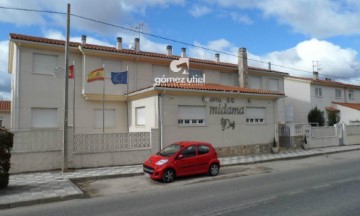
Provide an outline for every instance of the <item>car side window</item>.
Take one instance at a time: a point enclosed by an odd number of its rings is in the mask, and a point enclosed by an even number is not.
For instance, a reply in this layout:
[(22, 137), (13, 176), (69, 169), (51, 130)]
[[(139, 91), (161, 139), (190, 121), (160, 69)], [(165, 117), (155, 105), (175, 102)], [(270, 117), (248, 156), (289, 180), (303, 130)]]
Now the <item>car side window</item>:
[(185, 158), (196, 156), (196, 147), (194, 146), (190, 146), (188, 147), (183, 150), (182, 149), (181, 155), (182, 153), (184, 159)]
[(199, 145), (198, 148), (198, 155), (201, 155), (209, 153), (210, 149), (208, 146), (204, 145)]

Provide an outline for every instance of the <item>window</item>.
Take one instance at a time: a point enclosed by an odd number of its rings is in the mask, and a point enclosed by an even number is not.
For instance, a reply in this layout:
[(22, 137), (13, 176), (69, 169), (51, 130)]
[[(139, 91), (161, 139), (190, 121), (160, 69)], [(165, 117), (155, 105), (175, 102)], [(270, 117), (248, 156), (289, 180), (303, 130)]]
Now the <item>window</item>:
[(322, 97), (322, 88), (320, 87), (315, 87), (315, 96), (318, 97)]
[(178, 125), (183, 126), (205, 126), (206, 110), (205, 106), (193, 106), (179, 105), (178, 108)]
[(181, 151), (181, 153), (183, 156), (183, 158), (193, 157), (196, 156), (196, 147), (194, 146), (190, 146)]
[(250, 107), (246, 108), (246, 123), (251, 124), (265, 124), (265, 117), (266, 113), (265, 112), (265, 108), (257, 108)]
[(249, 88), (256, 89), (261, 89), (261, 77), (259, 76), (249, 76), (248, 79), (248, 84)]
[(58, 66), (58, 56), (56, 55), (52, 55), (40, 54), (34, 53), (33, 56), (33, 73), (40, 74), (54, 75), (54, 71)]
[(189, 73), (189, 77), (190, 79), (194, 77), (195, 78), (203, 78), (203, 71), (199, 70), (196, 70), (190, 69)]
[(220, 75), (220, 84), (225, 85), (237, 86), (236, 85), (237, 79), (235, 78), (235, 74), (221, 72)]
[(199, 145), (198, 148), (198, 155), (201, 155), (209, 153), (210, 149), (208, 146), (204, 145)]
[(279, 81), (278, 79), (274, 79), (270, 78), (269, 80), (268, 78), (268, 90), (273, 91), (279, 91)]
[(338, 98), (342, 98), (342, 93), (341, 89), (335, 89), (335, 97)]
[(34, 128), (58, 128), (58, 123), (57, 108), (31, 108), (31, 127)]
[[(96, 109), (94, 110), (95, 114), (94, 123), (94, 128), (102, 128), (104, 122), (104, 128), (114, 128), (116, 125), (116, 120), (115, 109), (105, 109), (104, 112), (104, 114), (102, 109)], [(105, 117), (103, 123), (103, 113)]]
[(352, 90), (348, 90), (348, 99), (353, 100), (354, 100), (354, 91)]
[(136, 117), (135, 115), (136, 125), (139, 126), (144, 126), (145, 124), (145, 107), (136, 107), (135, 109), (135, 113)]

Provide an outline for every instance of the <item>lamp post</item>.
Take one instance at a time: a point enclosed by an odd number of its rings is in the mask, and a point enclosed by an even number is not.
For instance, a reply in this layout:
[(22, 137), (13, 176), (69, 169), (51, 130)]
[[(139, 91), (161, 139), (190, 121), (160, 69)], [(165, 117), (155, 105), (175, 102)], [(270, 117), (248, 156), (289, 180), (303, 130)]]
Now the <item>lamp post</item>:
[(66, 172), (68, 169), (68, 81), (69, 55), (69, 45), (70, 25), (70, 4), (67, 4), (67, 19), (66, 32), (65, 53), (65, 67), (64, 71), (65, 75), (64, 90), (64, 115), (63, 134), (63, 157), (62, 172)]

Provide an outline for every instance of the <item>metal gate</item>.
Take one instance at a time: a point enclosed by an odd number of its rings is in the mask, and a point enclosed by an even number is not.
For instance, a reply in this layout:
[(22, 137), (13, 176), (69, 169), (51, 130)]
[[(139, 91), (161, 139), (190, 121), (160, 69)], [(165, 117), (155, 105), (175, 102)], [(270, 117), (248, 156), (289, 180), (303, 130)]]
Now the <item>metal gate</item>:
[(279, 133), (279, 144), (280, 148), (290, 148), (291, 146), (291, 140), (290, 131), (290, 127), (285, 124), (281, 124), (278, 129)]

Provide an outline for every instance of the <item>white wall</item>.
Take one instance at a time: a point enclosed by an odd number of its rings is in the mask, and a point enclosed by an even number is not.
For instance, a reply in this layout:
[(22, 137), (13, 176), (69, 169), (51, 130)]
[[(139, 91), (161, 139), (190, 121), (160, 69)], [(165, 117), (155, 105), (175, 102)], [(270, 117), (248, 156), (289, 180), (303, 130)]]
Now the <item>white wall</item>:
[[(153, 128), (158, 128), (158, 118), (157, 120), (158, 112), (158, 101), (157, 96), (153, 96), (151, 97), (147, 97), (145, 98), (132, 101), (129, 102), (129, 132), (138, 132), (149, 131)], [(144, 107), (145, 109), (146, 116), (145, 117), (145, 125), (136, 125), (136, 114), (135, 109), (138, 107)]]
[(285, 79), (284, 87), (285, 91), (286, 98), (285, 99), (285, 105), (288, 106), (292, 106), (293, 108), (293, 112), (294, 122), (307, 122), (307, 115), (311, 108), (310, 102), (311, 98), (310, 93), (311, 95), (310, 88), (310, 83), (309, 83), (287, 79)]
[(11, 119), (10, 111), (8, 111), (4, 112), (0, 111), (0, 119), (2, 122), (2, 126), (7, 129), (9, 130), (11, 125), (10, 117)]
[(360, 111), (358, 110), (353, 109), (343, 106), (335, 104), (336, 107), (339, 111), (340, 109), (340, 122), (338, 123), (344, 123), (348, 125), (355, 124), (359, 124), (360, 122)]

